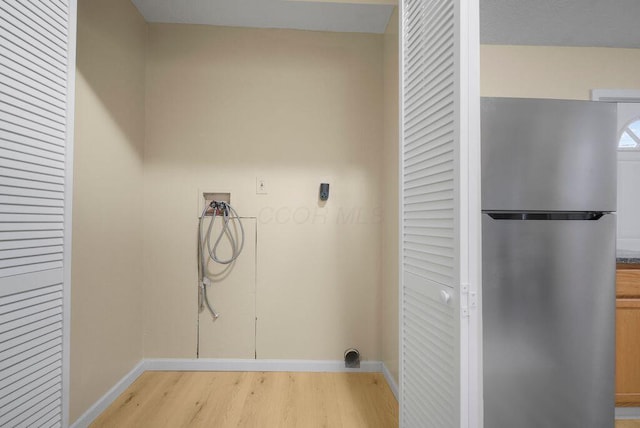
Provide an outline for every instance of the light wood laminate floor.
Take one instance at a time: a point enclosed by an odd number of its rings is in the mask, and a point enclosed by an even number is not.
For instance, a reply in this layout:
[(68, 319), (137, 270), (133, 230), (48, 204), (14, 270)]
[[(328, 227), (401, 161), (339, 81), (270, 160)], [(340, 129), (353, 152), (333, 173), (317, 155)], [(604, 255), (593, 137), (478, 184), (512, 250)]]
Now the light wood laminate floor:
[(640, 420), (617, 420), (615, 426), (615, 428), (640, 428)]
[[(101, 415), (95, 420), (91, 427), (214, 427), (218, 428), (237, 427), (283, 428), (294, 427), (392, 428), (398, 426), (398, 405), (383, 376), (378, 373), (296, 373), (274, 372), (145, 372)], [(640, 420), (620, 420), (615, 423), (615, 428), (640, 428)]]
[(213, 427), (220, 428), (233, 427), (288, 428), (322, 427), (367, 428), (392, 428), (398, 426), (398, 403), (381, 373), (299, 373), (277, 372), (145, 372), (106, 410), (94, 422), (90, 427)]

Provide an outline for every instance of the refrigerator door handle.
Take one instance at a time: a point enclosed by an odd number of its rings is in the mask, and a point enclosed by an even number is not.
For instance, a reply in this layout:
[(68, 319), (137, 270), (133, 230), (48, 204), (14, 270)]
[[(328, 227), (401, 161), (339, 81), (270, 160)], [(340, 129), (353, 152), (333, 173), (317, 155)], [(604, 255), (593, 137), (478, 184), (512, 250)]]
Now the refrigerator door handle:
[(485, 212), (490, 218), (497, 220), (568, 220), (591, 221), (595, 221), (601, 218), (610, 212), (594, 211), (588, 211), (584, 212)]

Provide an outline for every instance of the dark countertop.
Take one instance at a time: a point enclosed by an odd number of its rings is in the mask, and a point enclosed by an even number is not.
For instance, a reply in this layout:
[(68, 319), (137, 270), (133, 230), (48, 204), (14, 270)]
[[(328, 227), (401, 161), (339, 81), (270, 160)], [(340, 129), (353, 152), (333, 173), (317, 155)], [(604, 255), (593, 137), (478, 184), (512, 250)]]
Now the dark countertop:
[(640, 264), (640, 251), (618, 250), (616, 255), (617, 263), (624, 264)]

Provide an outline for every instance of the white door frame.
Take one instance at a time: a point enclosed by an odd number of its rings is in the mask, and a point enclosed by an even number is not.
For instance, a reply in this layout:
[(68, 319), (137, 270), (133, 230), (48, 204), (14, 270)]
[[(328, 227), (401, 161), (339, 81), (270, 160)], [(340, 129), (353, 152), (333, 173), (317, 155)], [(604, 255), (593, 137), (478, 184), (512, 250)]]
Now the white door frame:
[(62, 353), (63, 357), (62, 366), (62, 427), (69, 427), (70, 399), (70, 363), (71, 341), (71, 280), (72, 246), (73, 167), (75, 112), (75, 81), (76, 59), (77, 7), (77, 0), (68, 0), (69, 14), (68, 18), (67, 67), (68, 80), (67, 89), (67, 117), (65, 163), (64, 243), (63, 262), (63, 346)]
[(467, 107), (463, 113), (467, 118), (467, 125), (460, 137), (465, 140), (466, 153), (461, 158), (461, 171), (467, 173), (462, 175), (466, 181), (468, 201), (460, 207), (467, 211), (468, 226), (466, 230), (461, 229), (461, 237), (466, 234), (468, 254), (465, 263), (467, 267), (466, 278), (466, 293), (461, 294), (463, 298), (462, 304), (468, 315), (467, 331), (463, 332), (461, 339), (467, 345), (460, 348), (466, 355), (461, 356), (462, 367), (461, 378), (462, 401), (461, 406), (461, 428), (483, 428), (482, 337), (482, 253), (481, 176), (480, 55), (479, 0), (462, 1), (461, 14), (463, 23), (461, 37), (467, 43), (461, 43), (461, 74), (469, 86), (462, 93), (464, 99), (460, 104)]
[[(640, 90), (620, 89), (591, 89), (591, 100), (596, 101), (622, 103), (640, 103)], [(636, 419), (640, 418), (640, 407), (616, 407), (615, 412), (615, 419)], [(618, 151), (618, 162), (625, 161), (633, 161), (637, 162), (640, 152), (636, 150), (629, 151)]]

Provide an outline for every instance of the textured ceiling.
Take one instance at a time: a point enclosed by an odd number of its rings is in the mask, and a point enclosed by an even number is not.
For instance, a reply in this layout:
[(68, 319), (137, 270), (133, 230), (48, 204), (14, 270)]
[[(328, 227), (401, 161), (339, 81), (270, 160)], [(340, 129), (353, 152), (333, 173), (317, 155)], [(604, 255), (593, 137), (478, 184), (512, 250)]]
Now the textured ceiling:
[[(480, 20), (481, 42), (487, 44), (589, 46), (640, 48), (640, 0), (480, 0)], [(323, 0), (316, 2), (311, 0), (299, 1), (273, 0), (132, 0), (148, 22), (189, 23), (232, 26), (303, 29), (310, 30), (383, 33), (394, 6), (379, 4), (362, 4), (362, 2), (389, 3), (393, 0)]]
[(480, 0), (481, 43), (490, 44), (588, 46), (640, 48), (640, 0)]
[(373, 5), (324, 2), (308, 2), (275, 0), (132, 0), (144, 17), (149, 22), (184, 23), (267, 28), (285, 28), (324, 31), (383, 33), (394, 6), (377, 4)]

